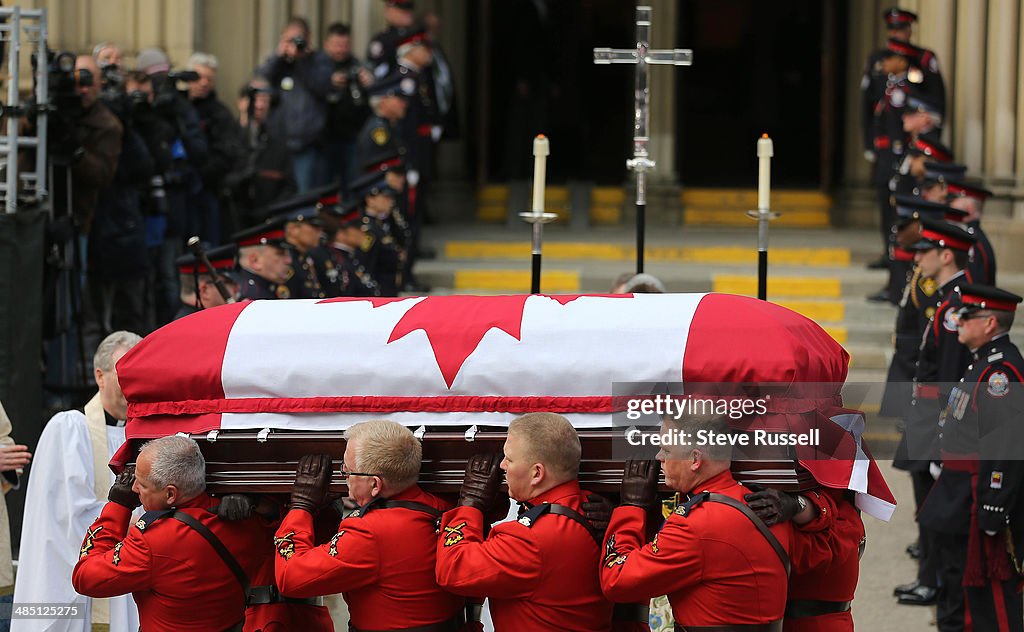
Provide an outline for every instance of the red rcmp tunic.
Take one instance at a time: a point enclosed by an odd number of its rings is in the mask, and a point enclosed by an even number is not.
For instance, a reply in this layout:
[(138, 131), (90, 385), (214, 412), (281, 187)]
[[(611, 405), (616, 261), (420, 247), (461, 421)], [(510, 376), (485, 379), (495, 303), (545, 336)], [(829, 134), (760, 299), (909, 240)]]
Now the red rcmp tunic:
[[(131, 509), (109, 501), (88, 532), (81, 548), (81, 556), (73, 572), (73, 585), (78, 592), (89, 597), (103, 598), (132, 593), (138, 607), (143, 632), (215, 632), (228, 629), (241, 622), (244, 610), (244, 597), (238, 580), (205, 539), (190, 527), (167, 516), (156, 520), (148, 513), (131, 526)], [(204, 524), (225, 546), (250, 578), (256, 573), (259, 560), (249, 553), (266, 544), (271, 532), (256, 520), (224, 521), (208, 510), (218, 502), (204, 493), (176, 508)]]
[[(787, 578), (785, 569), (775, 550), (750, 521), (734, 508), (718, 503), (704, 502), (691, 508), (678, 507), (651, 542), (645, 543), (645, 511), (640, 507), (624, 506), (614, 509), (605, 540), (606, 557), (600, 567), (601, 586), (607, 598), (619, 602), (634, 602), (664, 594), (668, 595), (676, 623), (683, 626), (703, 626), (770, 623), (784, 618)], [(743, 502), (743, 495), (750, 492), (736, 482), (728, 470), (706, 481), (699, 490), (726, 495)], [(787, 523), (770, 528), (787, 552), (791, 547), (792, 526)]]
[[(444, 514), (437, 549), (437, 579), (442, 586), (460, 595), (488, 598), (490, 611), (496, 630), (566, 630), (591, 631), (610, 630), (612, 605), (602, 597), (596, 570), (600, 561), (600, 548), (586, 528), (572, 519), (559, 515), (545, 515), (528, 525), (515, 521), (496, 524), (485, 540), (483, 515), (477, 508), (458, 507)], [(574, 480), (555, 487), (529, 501), (534, 508), (544, 503), (564, 505), (580, 513), (585, 495)]]
[[(815, 523), (796, 529), (791, 556), (800, 563), (795, 563), (790, 577), (788, 601), (801, 600), (840, 602), (853, 601), (859, 576), (859, 549), (864, 536), (864, 527), (859, 512), (851, 501), (845, 498), (842, 490), (821, 487), (818, 494), (804, 494), (805, 498), (819, 507), (819, 519), (830, 513), (832, 517), (832, 526), (809, 534), (807, 527), (812, 527)], [(853, 632), (854, 625), (851, 611), (809, 617), (795, 618), (786, 617), (783, 632)]]
[[(245, 612), (246, 617), (243, 632), (289, 632), (299, 630), (306, 632), (334, 632), (334, 624), (327, 607), (309, 604), (278, 602), (266, 604), (250, 605)], [(260, 569), (251, 580), (251, 586), (260, 586), (275, 585), (275, 549), (272, 539), (268, 538), (258, 551), (261, 561)], [(249, 553), (256, 555), (256, 549)]]
[[(341, 592), (348, 605), (351, 623), (356, 628), (378, 630), (410, 628), (447, 621), (461, 611), (465, 600), (444, 591), (437, 584), (434, 573), (437, 535), (434, 518), (421, 511), (399, 507), (369, 510), (342, 520), (330, 542), (314, 547), (314, 518), (305, 510), (291, 510), (278, 529), (275, 539), (277, 553), (275, 567), (277, 584), (284, 595), (301, 598)], [(451, 505), (414, 485), (387, 500), (416, 502), (444, 511)]]

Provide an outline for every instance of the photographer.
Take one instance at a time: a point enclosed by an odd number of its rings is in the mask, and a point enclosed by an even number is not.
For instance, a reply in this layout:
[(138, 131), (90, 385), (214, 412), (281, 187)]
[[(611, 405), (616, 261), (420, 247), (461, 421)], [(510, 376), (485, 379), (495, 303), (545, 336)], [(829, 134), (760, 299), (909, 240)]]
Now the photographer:
[(293, 195), (297, 190), (292, 168), (291, 156), (281, 134), (269, 126), (268, 121), (272, 98), (270, 89), (266, 81), (257, 77), (241, 89), (238, 102), (241, 127), (238, 131), (245, 157), (235, 165), (235, 170), (227, 177), (227, 185), (231, 193), (234, 215), (242, 226), (250, 226), (264, 220), (267, 216), (257, 211), (269, 204)]
[(329, 182), (340, 177), (343, 190), (348, 190), (348, 183), (356, 174), (356, 136), (371, 113), (366, 88), (373, 83), (373, 74), (351, 54), (351, 39), (349, 26), (341, 23), (333, 23), (328, 28), (320, 55), (327, 66), (332, 67), (331, 86), (327, 96), (327, 121), (324, 135), (327, 140), (326, 159)]
[[(140, 191), (148, 185), (154, 172), (154, 161), (141, 135), (135, 130), (133, 122), (133, 104), (122, 85), (108, 80), (103, 91), (102, 100), (118, 118), (124, 129), (120, 158), (113, 181), (100, 191), (98, 205), (89, 238), (88, 283), (90, 306), (88, 332), (101, 338), (117, 330), (145, 331), (144, 305), (145, 285), (148, 262), (145, 221), (140, 200)], [(104, 68), (117, 68), (112, 63)]]
[[(137, 58), (138, 70), (145, 74), (145, 78), (139, 77), (141, 87), (152, 95), (151, 106), (140, 109), (136, 120), (150, 132), (147, 144), (158, 142), (160, 155), (154, 152), (158, 175), (162, 176), (166, 205), (166, 223), (165, 238), (156, 255), (156, 324), (160, 326), (172, 320), (177, 310), (179, 289), (175, 261), (182, 251), (184, 238), (195, 233), (189, 231), (199, 225), (198, 217), (187, 201), (202, 191), (202, 182), (197, 171), (208, 157), (208, 144), (200, 126), (198, 114), (186, 97), (176, 89), (182, 74), (170, 72), (170, 61), (161, 49), (149, 48), (140, 52)], [(159, 189), (154, 186), (153, 194), (159, 196)], [(145, 88), (147, 79), (151, 87)]]
[(225, 188), (225, 179), (235, 164), (242, 160), (244, 152), (240, 141), (237, 122), (224, 104), (219, 101), (215, 89), (218, 62), (216, 57), (208, 53), (196, 52), (188, 59), (187, 68), (199, 76), (188, 84), (188, 97), (199, 116), (200, 126), (206, 138), (209, 149), (206, 159), (198, 169), (204, 189), (190, 199), (190, 205), (195, 207), (202, 222), (192, 234), (199, 234), (211, 243), (220, 244), (222, 232), (232, 232), (242, 226), (233, 226), (227, 231), (222, 231), (221, 222), (223, 217), (221, 201)]
[(73, 216), (80, 235), (85, 236), (89, 234), (98, 201), (99, 192), (113, 180), (121, 151), (123, 128), (120, 122), (100, 100), (99, 67), (90, 55), (78, 56), (75, 63), (76, 91), (80, 99), (81, 108), (74, 122), (71, 134), (75, 147), (71, 154), (70, 164), (72, 172), (72, 206)]
[(291, 154), (296, 180), (300, 193), (324, 184), (329, 180), (324, 163), (323, 134), (326, 121), (326, 96), (330, 86), (331, 67), (310, 48), (308, 23), (302, 18), (293, 16), (286, 24), (275, 52), (257, 69), (256, 74), (266, 79), (277, 95), (278, 100), (270, 116), (282, 126), (286, 143)]

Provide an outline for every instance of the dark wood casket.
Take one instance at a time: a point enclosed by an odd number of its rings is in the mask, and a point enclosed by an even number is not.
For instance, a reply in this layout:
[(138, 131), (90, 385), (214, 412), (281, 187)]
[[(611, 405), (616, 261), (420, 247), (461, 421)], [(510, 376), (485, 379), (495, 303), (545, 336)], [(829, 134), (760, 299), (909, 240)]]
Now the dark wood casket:
[[(827, 445), (809, 448), (789, 447), (735, 461), (734, 468), (739, 479), (789, 489), (813, 487), (821, 462), (854, 456), (861, 447), (858, 429), (836, 421), (840, 408), (839, 393), (847, 374), (848, 353), (815, 323), (785, 308), (745, 297), (720, 294), (606, 295), (437, 296), (382, 299), (344, 299), (247, 302), (206, 310), (165, 326), (147, 337), (117, 364), (119, 379), (129, 403), (128, 442), (112, 465), (130, 462), (145, 439), (185, 432), (198, 441), (208, 461), (208, 480), (211, 492), (288, 492), (299, 456), (326, 452), (339, 459), (344, 450), (344, 429), (366, 419), (390, 418), (411, 428), (424, 442), (423, 484), (432, 491), (458, 491), (467, 457), (480, 451), (500, 451), (508, 422), (526, 412), (556, 412), (567, 416), (579, 432), (583, 447), (581, 482), (592, 490), (615, 490), (621, 478), (623, 435), (632, 422), (623, 415), (623, 396), (675, 389), (690, 394), (709, 388), (770, 397), (766, 414), (736, 420), (737, 429), (793, 433), (821, 427)], [(338, 473), (331, 488), (344, 490)]]

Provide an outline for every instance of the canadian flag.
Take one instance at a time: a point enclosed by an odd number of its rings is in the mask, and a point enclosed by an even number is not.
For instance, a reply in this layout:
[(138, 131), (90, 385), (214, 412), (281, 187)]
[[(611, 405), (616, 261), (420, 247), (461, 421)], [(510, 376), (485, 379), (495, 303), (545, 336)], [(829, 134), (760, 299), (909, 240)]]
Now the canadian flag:
[[(838, 408), (849, 361), (848, 353), (815, 323), (783, 307), (749, 298), (722, 294), (640, 294), (636, 295), (579, 295), (448, 296), (244, 302), (206, 310), (165, 326), (147, 337), (117, 363), (118, 378), (129, 404), (128, 438), (141, 439), (181, 432), (240, 429), (339, 430), (363, 420), (384, 416), (409, 426), (505, 425), (519, 414), (536, 411), (564, 413), (577, 428), (607, 428), (612, 426), (613, 384), (644, 382), (689, 384), (770, 383), (799, 394), (801, 384), (830, 384), (828, 395), (778, 397), (765, 424), (773, 430), (805, 430), (808, 413)], [(834, 449), (828, 458), (853, 461), (866, 456), (858, 428), (827, 423)], [(868, 494), (854, 462), (849, 468), (848, 488)], [(882, 480), (880, 489), (869, 490), (893, 504), (892, 497)], [(813, 473), (820, 455), (809, 455), (805, 466)]]

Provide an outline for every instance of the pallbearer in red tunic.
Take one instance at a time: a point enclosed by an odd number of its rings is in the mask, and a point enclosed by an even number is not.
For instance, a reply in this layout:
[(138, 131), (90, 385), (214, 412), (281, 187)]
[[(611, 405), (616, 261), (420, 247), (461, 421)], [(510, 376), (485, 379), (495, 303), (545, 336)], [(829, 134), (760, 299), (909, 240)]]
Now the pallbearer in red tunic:
[(859, 556), (864, 536), (864, 527), (850, 491), (822, 487), (799, 495), (792, 495), (770, 489), (747, 494), (744, 499), (768, 526), (791, 520), (795, 527), (791, 550), (793, 565), (789, 583), (783, 632), (853, 632), (854, 626), (851, 608), (859, 576)]
[[(688, 631), (738, 629), (769, 632), (781, 630), (786, 601), (787, 574), (790, 564), (787, 549), (791, 546), (792, 528), (787, 522), (768, 529), (742, 501), (747, 490), (734, 480), (730, 470), (731, 449), (730, 445), (663, 446), (658, 459), (665, 464), (666, 485), (691, 497), (677, 508), (650, 543), (645, 536), (647, 509), (655, 502), (659, 468), (655, 461), (627, 461), (622, 487), (621, 505), (613, 513), (604, 543), (605, 555), (600, 567), (602, 588), (609, 600), (632, 601), (668, 594), (677, 626)], [(729, 432), (725, 418), (696, 418), (664, 422), (697, 438), (698, 429), (717, 434)]]
[(361, 508), (340, 522), (337, 533), (325, 544), (315, 547), (313, 514), (324, 502), (332, 468), (329, 456), (306, 456), (300, 460), (291, 499), (291, 509), (278, 529), (275, 539), (277, 584), (283, 594), (299, 598), (342, 592), (350, 611), (350, 631), (415, 629), (419, 632), (453, 632), (460, 627), (464, 599), (441, 590), (434, 576), (437, 521), (450, 504), (420, 489), (416, 482), (421, 466), (422, 448), (410, 430), (392, 421), (376, 420), (359, 423), (347, 430), (342, 475), (347, 477), (349, 493)]
[[(81, 548), (81, 556), (72, 574), (75, 590), (90, 597), (109, 597), (131, 593), (139, 607), (141, 630), (148, 632), (202, 632), (241, 631), (248, 577), (255, 575), (259, 558), (247, 555), (271, 538), (271, 532), (254, 519), (227, 523), (210, 510), (217, 502), (205, 492), (205, 462), (194, 440), (174, 435), (149, 442), (138, 455), (136, 472), (125, 470), (111, 488), (107, 505), (88, 531)], [(141, 503), (147, 513), (131, 526), (131, 512)]]
[[(462, 596), (487, 597), (496, 630), (550, 630), (607, 631), (611, 628), (612, 605), (602, 597), (596, 569), (600, 559), (600, 548), (592, 527), (582, 513), (581, 504), (587, 501), (577, 481), (581, 451), (577, 433), (563, 416), (535, 412), (511, 421), (501, 463), (496, 455), (477, 455), (470, 460), (457, 509), (444, 513), (437, 548), (437, 579), (442, 586)], [(523, 511), (518, 520), (495, 525), (487, 535), (486, 530), (495, 507), (503, 469), (511, 498), (519, 502)]]

